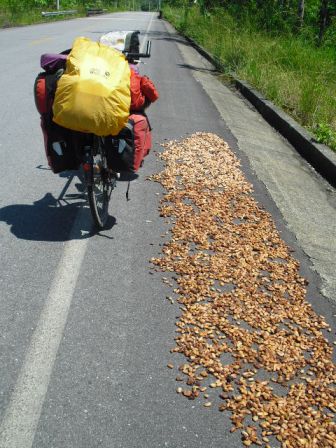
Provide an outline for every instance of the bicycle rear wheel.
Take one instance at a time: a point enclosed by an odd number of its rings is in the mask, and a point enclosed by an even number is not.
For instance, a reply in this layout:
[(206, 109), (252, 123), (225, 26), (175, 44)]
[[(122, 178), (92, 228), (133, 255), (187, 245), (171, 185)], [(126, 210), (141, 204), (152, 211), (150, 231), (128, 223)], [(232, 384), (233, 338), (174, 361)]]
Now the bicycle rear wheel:
[(106, 157), (102, 141), (101, 143), (100, 141), (94, 151), (93, 158), (92, 173), (91, 182), (87, 185), (88, 199), (91, 212), (95, 224), (99, 229), (103, 229), (106, 224), (108, 217), (108, 210), (111, 193), (115, 185), (115, 180), (111, 173), (108, 170)]

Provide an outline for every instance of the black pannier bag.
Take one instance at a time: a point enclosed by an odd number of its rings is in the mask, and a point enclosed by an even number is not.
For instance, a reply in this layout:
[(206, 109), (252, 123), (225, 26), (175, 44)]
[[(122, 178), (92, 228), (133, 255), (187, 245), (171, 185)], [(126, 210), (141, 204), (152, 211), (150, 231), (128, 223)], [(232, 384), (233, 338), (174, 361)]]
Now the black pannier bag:
[(134, 173), (135, 171), (134, 164), (135, 166), (135, 156), (134, 133), (134, 124), (133, 120), (129, 119), (126, 125), (116, 137), (109, 136), (105, 138), (105, 143), (107, 151), (107, 161), (109, 168), (117, 172), (123, 172)]
[(126, 38), (125, 48), (126, 50), (127, 51), (131, 53), (139, 53), (140, 49), (140, 45), (139, 38), (140, 31), (135, 31), (133, 32), (128, 34)]
[[(59, 173), (68, 170), (77, 170), (80, 163), (76, 155), (74, 140), (76, 137), (74, 132), (58, 125), (51, 120), (50, 121), (46, 128), (48, 130), (44, 133), (45, 143), (45, 147), (48, 163), (54, 173)], [(42, 131), (44, 127), (42, 124)]]
[(136, 30), (137, 31), (116, 31), (110, 32), (100, 37), (100, 43), (105, 45), (110, 46), (120, 51), (130, 53), (139, 53), (140, 49), (140, 44), (139, 37), (140, 31)]

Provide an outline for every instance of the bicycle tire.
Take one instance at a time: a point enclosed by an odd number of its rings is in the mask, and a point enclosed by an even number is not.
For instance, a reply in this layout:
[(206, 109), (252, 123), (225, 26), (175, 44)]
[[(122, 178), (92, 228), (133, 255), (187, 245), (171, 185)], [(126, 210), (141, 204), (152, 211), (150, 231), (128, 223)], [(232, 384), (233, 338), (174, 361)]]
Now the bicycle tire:
[[(88, 200), (94, 223), (99, 229), (103, 229), (105, 227), (108, 217), (108, 210), (110, 197), (114, 184), (111, 183), (107, 167), (107, 163), (103, 148), (99, 145), (96, 153), (93, 157), (92, 182), (87, 186)], [(96, 167), (96, 173), (94, 168), (94, 167)]]
[(109, 201), (107, 195), (104, 191), (101, 193), (103, 196), (102, 205), (100, 206), (97, 200), (97, 195), (95, 191), (95, 185), (87, 187), (88, 197), (89, 204), (94, 223), (100, 229), (104, 228), (107, 221), (108, 215), (108, 205)]

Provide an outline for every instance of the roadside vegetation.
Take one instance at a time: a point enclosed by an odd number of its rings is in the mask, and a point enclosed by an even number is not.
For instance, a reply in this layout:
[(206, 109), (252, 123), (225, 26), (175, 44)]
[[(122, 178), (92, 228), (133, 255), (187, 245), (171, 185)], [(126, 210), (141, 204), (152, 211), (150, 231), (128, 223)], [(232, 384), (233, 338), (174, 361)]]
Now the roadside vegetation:
[[(224, 74), (229, 76), (233, 74), (247, 81), (313, 133), (317, 141), (327, 144), (336, 152), (336, 0), (163, 0), (164, 15), (178, 30), (191, 37), (219, 59), (224, 68)], [(0, 0), (0, 28), (76, 17), (76, 15), (43, 18), (41, 11), (56, 11), (57, 0)], [(154, 0), (59, 0), (60, 10), (77, 9), (77, 16), (85, 16), (87, 8), (103, 8), (111, 11), (156, 9), (159, 3)]]
[(225, 75), (233, 75), (245, 80), (293, 117), (314, 134), (317, 141), (327, 144), (336, 151), (336, 3), (325, 0), (249, 0), (216, 0), (194, 3), (189, 3), (182, 0), (169, 0), (164, 7), (164, 17), (172, 23), (177, 29), (195, 40), (221, 61)]
[(84, 0), (59, 0), (59, 7), (61, 11), (68, 10), (77, 10), (78, 13), (74, 15), (63, 15), (51, 17), (42, 17), (41, 12), (56, 11), (57, 0), (0, 0), (0, 28), (23, 25), (27, 25), (35, 23), (58, 20), (63, 20), (66, 18), (71, 18), (85, 16), (86, 12), (88, 8), (99, 8), (106, 9), (111, 12), (115, 11), (130, 10), (134, 9), (136, 10), (143, 9), (143, 5), (148, 8), (148, 1), (142, 0), (94, 0), (90, 1)]

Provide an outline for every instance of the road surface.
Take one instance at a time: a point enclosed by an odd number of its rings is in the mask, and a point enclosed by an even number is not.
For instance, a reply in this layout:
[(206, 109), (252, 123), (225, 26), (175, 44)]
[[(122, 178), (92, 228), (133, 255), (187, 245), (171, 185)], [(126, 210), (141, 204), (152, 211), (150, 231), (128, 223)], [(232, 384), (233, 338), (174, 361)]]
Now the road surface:
[(218, 81), (212, 68), (164, 22), (157, 19), (157, 14), (133, 12), (85, 18), (0, 31), (2, 69), (0, 75), (0, 156), (2, 171), (0, 179), (0, 296), (0, 448), (82, 448), (241, 447), (239, 434), (230, 434), (230, 420), (214, 409), (204, 409), (199, 403), (186, 400), (176, 394), (175, 374), (165, 366), (170, 362), (178, 307), (165, 299), (170, 290), (161, 280), (161, 275), (150, 271), (149, 259), (159, 254), (167, 226), (157, 212), (163, 188), (145, 178), (163, 168), (153, 150), (146, 161), (138, 179), (131, 184), (131, 202), (125, 199), (126, 183), (120, 182), (111, 202), (109, 229), (95, 234), (77, 177), (71, 174), (53, 175), (46, 165), (38, 117), (33, 100), (32, 86), (39, 69), (39, 56), (45, 52), (58, 52), (70, 47), (75, 37), (84, 35), (94, 39), (111, 30), (140, 29), (142, 42), (152, 39), (152, 57), (140, 69), (154, 80), (161, 98), (149, 111), (153, 132), (154, 150), (161, 151), (160, 143), (201, 131), (214, 132), (226, 140), (241, 160), (245, 174), (254, 186), (256, 198), (272, 215), (282, 236), (294, 250), (294, 256), (301, 261), (301, 273), (309, 280), (308, 299), (313, 300), (314, 310), (324, 315), (334, 331), (336, 278), (335, 271), (335, 193), (250, 106)]

